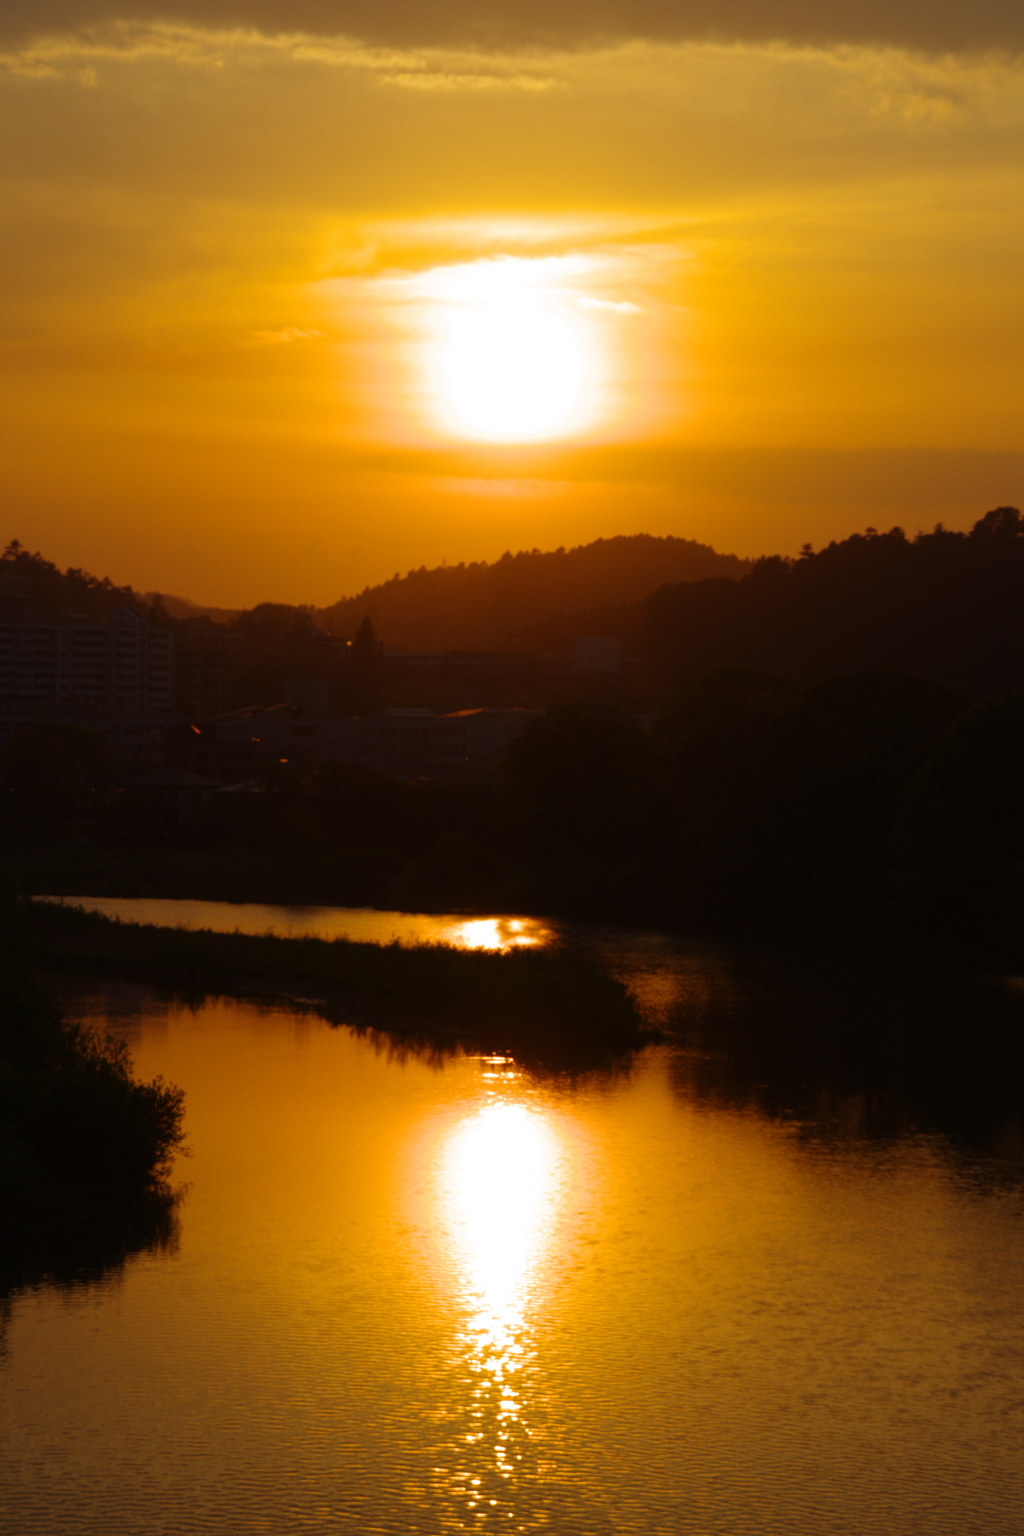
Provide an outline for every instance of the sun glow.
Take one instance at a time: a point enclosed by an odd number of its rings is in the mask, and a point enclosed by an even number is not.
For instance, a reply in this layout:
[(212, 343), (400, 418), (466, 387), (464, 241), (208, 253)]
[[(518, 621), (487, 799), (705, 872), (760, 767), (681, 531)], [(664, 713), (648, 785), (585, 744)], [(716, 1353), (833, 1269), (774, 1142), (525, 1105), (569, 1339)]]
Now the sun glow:
[(421, 295), (434, 300), (432, 332), (427, 351), (427, 372), (436, 410), (447, 429), (465, 437), (494, 442), (536, 441), (567, 436), (593, 425), (599, 410), (603, 368), (592, 319), (569, 283), (585, 264), (583, 258), (553, 257), (535, 259), (504, 257), (445, 268), (427, 274), (420, 288)]

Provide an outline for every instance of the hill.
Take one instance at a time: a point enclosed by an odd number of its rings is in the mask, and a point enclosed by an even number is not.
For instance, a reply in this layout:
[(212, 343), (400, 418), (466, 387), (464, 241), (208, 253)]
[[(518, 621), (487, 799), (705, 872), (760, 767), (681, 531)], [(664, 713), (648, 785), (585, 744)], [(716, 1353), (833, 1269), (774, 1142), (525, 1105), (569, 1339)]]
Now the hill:
[(38, 553), (31, 553), (16, 540), (11, 540), (0, 555), (0, 614), (8, 621), (31, 617), (56, 617), (68, 612), (104, 623), (115, 607), (151, 607), (150, 603), (129, 586), (118, 587), (107, 578), (98, 578), (80, 569), (71, 567), (64, 571)]
[(159, 603), (171, 618), (183, 620), (206, 618), (219, 625), (228, 625), (237, 620), (242, 610), (198, 604), (188, 599), (164, 593), (146, 592), (141, 595), (142, 601), (151, 606)]
[(712, 578), (739, 580), (753, 564), (688, 539), (642, 535), (607, 538), (566, 550), (509, 552), (496, 561), (417, 569), (315, 611), (315, 622), (330, 633), (351, 637), (366, 616), (389, 648), (436, 650), (505, 648), (523, 640), (527, 632), (563, 614), (638, 603), (666, 582), (694, 582)]
[(749, 666), (794, 672), (806, 682), (871, 669), (897, 669), (989, 694), (1024, 688), (1024, 519), (1016, 508), (1000, 507), (982, 517), (968, 534), (942, 528), (909, 540), (898, 526), (883, 534), (871, 529), (813, 553), (808, 546), (799, 559), (766, 558), (739, 582), (716, 580), (662, 586), (644, 601), (642, 625), (646, 657), (666, 682), (687, 687), (719, 667)]

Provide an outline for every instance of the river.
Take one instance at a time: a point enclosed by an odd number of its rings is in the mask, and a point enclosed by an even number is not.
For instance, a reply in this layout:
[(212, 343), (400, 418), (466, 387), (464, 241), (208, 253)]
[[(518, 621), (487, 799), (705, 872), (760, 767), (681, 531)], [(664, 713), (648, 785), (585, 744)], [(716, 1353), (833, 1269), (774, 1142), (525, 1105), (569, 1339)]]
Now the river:
[[(127, 1038), (140, 1076), (163, 1075), (186, 1089), (188, 1142), (176, 1228), (85, 1274), (20, 1286), (9, 1296), (0, 1361), (0, 1527), (22, 1536), (345, 1533), (354, 1536), (438, 1536), (467, 1531), (541, 1532), (561, 1536), (1003, 1536), (1020, 1529), (1024, 1495), (1024, 1210), (1017, 1091), (1002, 1072), (988, 1096), (943, 1044), (949, 1030), (934, 988), (914, 1005), (939, 1010), (921, 1087), (898, 1051), (853, 1049), (836, 1022), (852, 1008), (877, 1021), (893, 1009), (879, 978), (823, 972), (797, 994), (728, 957), (657, 936), (632, 936), (619, 959), (651, 1013), (693, 1026), (612, 1068), (566, 1075), (327, 1024), (313, 1014), (213, 1000), (186, 1004), (137, 985), (64, 980), (68, 1006)], [(344, 932), (344, 916), (324, 910), (230, 909), (222, 922), (259, 931)], [(124, 903), (121, 915), (222, 925), (205, 905)], [(494, 943), (566, 936), (491, 918)], [(378, 913), (377, 938), (443, 937)]]

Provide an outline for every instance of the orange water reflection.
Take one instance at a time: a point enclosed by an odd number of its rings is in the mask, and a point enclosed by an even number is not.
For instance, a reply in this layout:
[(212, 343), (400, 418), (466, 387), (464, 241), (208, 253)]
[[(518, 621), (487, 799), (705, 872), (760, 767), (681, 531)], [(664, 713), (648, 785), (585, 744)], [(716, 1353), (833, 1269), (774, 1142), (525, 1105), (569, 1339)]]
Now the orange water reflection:
[(270, 933), (287, 938), (343, 939), (359, 942), (415, 944), (438, 943), (473, 949), (497, 950), (557, 943), (558, 925), (536, 917), (500, 915), (468, 918), (465, 914), (429, 914), (361, 908), (317, 906), (290, 906), (150, 897), (43, 896), (38, 899), (65, 902), (128, 922), (261, 935)]
[(536, 1310), (542, 1288), (544, 1263), (558, 1217), (563, 1178), (564, 1153), (553, 1117), (547, 1108), (530, 1099), (510, 1057), (483, 1058), (484, 1101), (455, 1124), (444, 1141), (439, 1160), (440, 1217), (446, 1231), (459, 1304), (454, 1353), (460, 1402), (454, 1407), (460, 1431), (452, 1440), (451, 1466), (435, 1468), (443, 1503), (462, 1512), (468, 1526), (516, 1529), (517, 1491), (531, 1473), (530, 1381), (536, 1354)]
[(537, 919), (494, 917), (468, 920), (452, 927), (446, 935), (446, 942), (472, 949), (501, 950), (541, 944), (551, 941), (551, 926)]

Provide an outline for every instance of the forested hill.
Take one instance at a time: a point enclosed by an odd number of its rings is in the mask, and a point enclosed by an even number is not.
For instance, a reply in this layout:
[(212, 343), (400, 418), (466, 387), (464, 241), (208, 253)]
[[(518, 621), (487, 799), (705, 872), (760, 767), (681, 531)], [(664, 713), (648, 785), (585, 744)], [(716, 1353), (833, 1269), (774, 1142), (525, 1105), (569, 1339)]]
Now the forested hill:
[(147, 607), (152, 605), (129, 586), (119, 587), (106, 578), (98, 578), (73, 566), (64, 571), (38, 553), (31, 553), (16, 540), (11, 540), (0, 555), (0, 612), (6, 620), (74, 613), (103, 623), (115, 607)]
[(561, 613), (638, 603), (666, 582), (692, 582), (710, 578), (740, 579), (752, 564), (688, 539), (640, 535), (605, 538), (570, 550), (509, 552), (493, 563), (480, 562), (411, 571), (316, 612), (314, 621), (329, 632), (351, 636), (366, 615), (389, 647), (434, 650), (507, 647), (520, 638), (520, 633)]
[(1024, 688), (1024, 519), (1017, 509), (1003, 506), (983, 516), (968, 534), (942, 528), (908, 539), (901, 528), (856, 535), (793, 561), (775, 557), (759, 561), (743, 581), (664, 585), (644, 602), (640, 628), (647, 658), (666, 681), (689, 686), (719, 667), (748, 666), (793, 672), (807, 682), (870, 669), (892, 669), (919, 674), (985, 693)]

